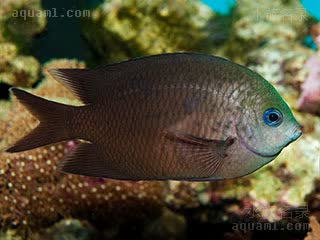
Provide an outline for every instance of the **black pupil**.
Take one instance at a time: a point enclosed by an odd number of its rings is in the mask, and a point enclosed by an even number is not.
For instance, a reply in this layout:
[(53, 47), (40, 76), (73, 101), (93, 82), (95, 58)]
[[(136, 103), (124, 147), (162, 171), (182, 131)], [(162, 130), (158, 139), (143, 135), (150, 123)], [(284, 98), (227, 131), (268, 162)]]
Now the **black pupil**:
[(278, 120), (279, 116), (275, 113), (271, 113), (269, 116), (269, 120), (272, 122), (274, 122)]

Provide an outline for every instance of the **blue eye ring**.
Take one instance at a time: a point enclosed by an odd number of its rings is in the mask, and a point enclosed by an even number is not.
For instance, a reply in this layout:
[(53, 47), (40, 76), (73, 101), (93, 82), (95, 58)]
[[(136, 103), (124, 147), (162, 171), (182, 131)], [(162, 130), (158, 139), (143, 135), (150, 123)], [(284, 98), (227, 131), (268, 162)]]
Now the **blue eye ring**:
[(264, 112), (263, 117), (264, 122), (269, 126), (274, 126), (274, 127), (278, 126), (282, 123), (283, 119), (283, 115), (282, 114), (279, 110), (271, 108), (272, 109), (268, 109)]

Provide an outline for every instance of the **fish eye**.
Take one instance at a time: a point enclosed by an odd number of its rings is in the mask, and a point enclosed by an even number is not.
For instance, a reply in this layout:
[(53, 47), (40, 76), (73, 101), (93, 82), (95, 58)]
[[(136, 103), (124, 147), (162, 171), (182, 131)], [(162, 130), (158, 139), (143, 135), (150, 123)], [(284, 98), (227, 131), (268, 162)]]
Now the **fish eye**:
[(279, 110), (275, 109), (268, 109), (264, 112), (263, 117), (264, 121), (267, 125), (272, 126), (278, 126), (282, 123), (283, 119), (283, 115), (282, 114)]

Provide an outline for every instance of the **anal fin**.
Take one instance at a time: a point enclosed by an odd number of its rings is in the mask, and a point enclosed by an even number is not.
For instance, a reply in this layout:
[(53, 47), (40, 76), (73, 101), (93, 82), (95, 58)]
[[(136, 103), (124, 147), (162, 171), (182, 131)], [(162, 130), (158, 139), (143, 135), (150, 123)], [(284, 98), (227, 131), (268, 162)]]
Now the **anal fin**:
[(89, 176), (94, 177), (100, 177), (118, 179), (122, 179), (123, 177), (119, 172), (110, 165), (109, 165), (107, 160), (95, 144), (87, 142), (82, 142), (76, 149), (76, 150), (66, 157), (59, 165), (59, 170), (66, 173)]

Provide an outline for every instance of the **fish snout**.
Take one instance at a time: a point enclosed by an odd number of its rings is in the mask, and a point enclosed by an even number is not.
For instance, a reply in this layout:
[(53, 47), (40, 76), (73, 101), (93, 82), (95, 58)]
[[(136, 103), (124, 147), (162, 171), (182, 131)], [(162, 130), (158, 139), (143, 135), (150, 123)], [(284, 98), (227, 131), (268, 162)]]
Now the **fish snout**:
[(303, 131), (303, 127), (304, 126), (299, 125), (295, 126), (295, 127), (292, 138), (291, 137), (292, 141), (294, 141), (300, 137), (302, 135)]

